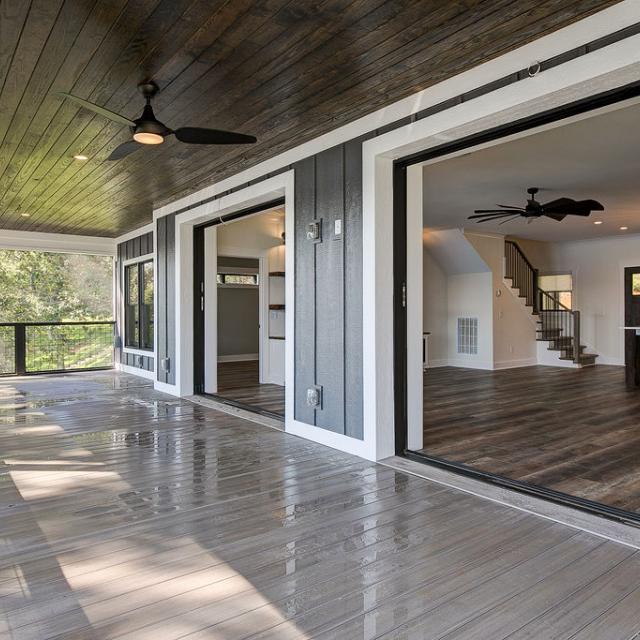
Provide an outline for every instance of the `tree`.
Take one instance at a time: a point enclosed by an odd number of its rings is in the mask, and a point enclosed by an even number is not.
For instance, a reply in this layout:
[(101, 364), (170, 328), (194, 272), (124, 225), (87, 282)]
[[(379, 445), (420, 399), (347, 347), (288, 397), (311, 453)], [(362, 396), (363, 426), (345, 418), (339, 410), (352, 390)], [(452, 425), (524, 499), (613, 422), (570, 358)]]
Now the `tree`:
[(113, 259), (109, 257), (75, 254), (51, 253), (32, 251), (0, 250), (0, 322), (66, 321), (75, 320), (112, 320)]

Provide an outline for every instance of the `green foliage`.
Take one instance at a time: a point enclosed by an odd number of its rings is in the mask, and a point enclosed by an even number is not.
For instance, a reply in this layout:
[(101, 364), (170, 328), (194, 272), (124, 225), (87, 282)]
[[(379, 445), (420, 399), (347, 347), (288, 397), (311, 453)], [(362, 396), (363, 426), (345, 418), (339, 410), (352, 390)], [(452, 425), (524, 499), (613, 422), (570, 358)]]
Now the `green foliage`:
[(112, 320), (112, 304), (113, 261), (110, 257), (74, 254), (52, 253), (28, 251), (0, 250), (0, 322), (20, 322), (90, 320)]

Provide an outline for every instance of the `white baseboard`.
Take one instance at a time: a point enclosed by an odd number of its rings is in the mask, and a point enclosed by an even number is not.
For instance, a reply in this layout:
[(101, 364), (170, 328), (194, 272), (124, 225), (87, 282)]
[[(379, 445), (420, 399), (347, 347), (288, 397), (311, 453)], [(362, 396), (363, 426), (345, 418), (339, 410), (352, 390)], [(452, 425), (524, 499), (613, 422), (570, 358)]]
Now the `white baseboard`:
[(538, 365), (538, 361), (536, 357), (531, 358), (518, 359), (501, 361), (494, 364), (494, 369), (497, 370), (526, 367)]
[(250, 354), (236, 354), (230, 355), (218, 356), (218, 362), (231, 362), (248, 361), (252, 361), (259, 360), (259, 353), (252, 353)]
[(448, 360), (448, 366), (455, 367), (472, 369), (491, 370), (494, 368), (493, 363), (488, 361), (459, 359), (454, 358)]
[(120, 363), (116, 363), (116, 369), (125, 373), (151, 380), (154, 380), (154, 372), (126, 365)]

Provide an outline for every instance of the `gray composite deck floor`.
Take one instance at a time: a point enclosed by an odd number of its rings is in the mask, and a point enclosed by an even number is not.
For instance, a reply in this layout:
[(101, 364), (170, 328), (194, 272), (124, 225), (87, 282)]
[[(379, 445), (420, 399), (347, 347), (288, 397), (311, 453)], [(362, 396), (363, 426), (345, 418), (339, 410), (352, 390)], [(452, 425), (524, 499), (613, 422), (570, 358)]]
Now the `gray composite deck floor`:
[(215, 639), (401, 638), (406, 639), (632, 639), (640, 630), (640, 556), (634, 549), (333, 450), (233, 416), (154, 392), (139, 379), (110, 372), (45, 378), (0, 380), (0, 638), (42, 640), (46, 638)]

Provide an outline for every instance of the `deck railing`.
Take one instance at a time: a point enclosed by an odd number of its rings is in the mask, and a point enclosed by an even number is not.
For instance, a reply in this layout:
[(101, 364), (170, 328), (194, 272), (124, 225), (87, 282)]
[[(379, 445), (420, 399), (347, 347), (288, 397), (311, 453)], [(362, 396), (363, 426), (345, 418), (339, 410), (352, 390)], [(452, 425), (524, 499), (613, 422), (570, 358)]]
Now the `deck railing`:
[(90, 322), (46, 322), (0, 323), (0, 375), (18, 375), (102, 369), (112, 368), (114, 360), (114, 321), (92, 321)]

